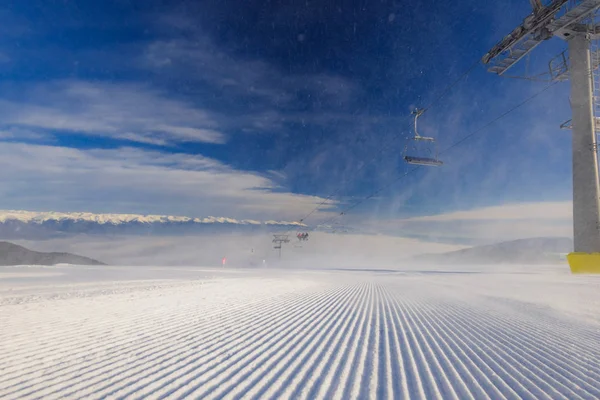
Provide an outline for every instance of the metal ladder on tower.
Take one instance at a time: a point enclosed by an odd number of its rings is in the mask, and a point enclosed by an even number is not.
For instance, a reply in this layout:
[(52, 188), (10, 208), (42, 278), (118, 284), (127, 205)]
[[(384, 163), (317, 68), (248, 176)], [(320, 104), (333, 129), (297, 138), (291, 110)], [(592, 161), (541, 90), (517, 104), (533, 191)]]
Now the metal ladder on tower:
[[(600, 40), (592, 37), (590, 44), (590, 53), (592, 70), (591, 73), (592, 77), (593, 97), (593, 105), (594, 125), (596, 136), (600, 130), (600, 69), (599, 65), (600, 59)], [(596, 147), (595, 151), (598, 151), (597, 145)]]
[(548, 29), (552, 34), (564, 36), (564, 30), (574, 23), (578, 22), (592, 14), (600, 5), (600, 0), (571, 0), (568, 5), (566, 13), (548, 24)]
[[(600, 133), (600, 41), (595, 34), (590, 40), (590, 52), (593, 104), (594, 128), (597, 135)], [(557, 56), (549, 63), (550, 69), (550, 75), (553, 80), (569, 80), (569, 59), (564, 51)], [(595, 25), (595, 15), (591, 15), (585, 23), (589, 26)], [(571, 129), (571, 119), (561, 125), (561, 129)], [(575, 0), (573, 3), (577, 3)]]
[(513, 47), (509, 51), (510, 55), (498, 62), (498, 64), (493, 66), (488, 69), (489, 72), (500, 73), (506, 71), (509, 67), (513, 65), (538, 46), (541, 42), (537, 40), (527, 39), (518, 43)]

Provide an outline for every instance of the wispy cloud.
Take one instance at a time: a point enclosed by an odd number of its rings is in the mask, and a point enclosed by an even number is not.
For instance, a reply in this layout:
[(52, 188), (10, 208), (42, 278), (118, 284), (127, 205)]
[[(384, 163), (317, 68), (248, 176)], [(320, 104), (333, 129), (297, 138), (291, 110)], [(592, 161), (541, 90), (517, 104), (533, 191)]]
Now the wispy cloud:
[(74, 81), (40, 83), (22, 88), (11, 96), (0, 100), (0, 123), (5, 129), (24, 128), (35, 131), (60, 133), (65, 131), (80, 134), (101, 136), (143, 143), (166, 144), (185, 142), (201, 142), (219, 144), (225, 143), (226, 139), (225, 135), (218, 131), (218, 124), (209, 113), (190, 104), (170, 98), (156, 90), (141, 84)]
[[(245, 132), (273, 134), (271, 144), (266, 139), (257, 146), (260, 157), (269, 153), (286, 175), (243, 172), (201, 156), (185, 156), (123, 150), (76, 150), (49, 146), (48, 169), (71, 204), (81, 195), (63, 182), (92, 187), (82, 176), (99, 181), (92, 191), (98, 199), (114, 198), (130, 212), (181, 213), (167, 207), (178, 207), (194, 198), (212, 199), (201, 206), (215, 207), (216, 199), (238, 211), (247, 208), (265, 213), (282, 208), (304, 208), (308, 198), (281, 192), (280, 184), (305, 193), (331, 194), (339, 189), (338, 196), (364, 195), (391, 182), (404, 172), (401, 155), (405, 142), (399, 138), (410, 130), (408, 118), (400, 121), (409, 110), (402, 92), (423, 91), (424, 99), (439, 93), (420, 82), (405, 88), (407, 76), (423, 73), (410, 62), (408, 51), (394, 51), (395, 62), (386, 71), (398, 75), (383, 73), (381, 84), (393, 90), (368, 86), (374, 82), (337, 75), (338, 69), (291, 65), (289, 69), (266, 57), (244, 51), (244, 40), (218, 41), (192, 13), (168, 14), (158, 22), (151, 18), (152, 38), (119, 45), (118, 49), (90, 48), (75, 51), (43, 46), (34, 52), (48, 52), (47, 60), (78, 76), (104, 77), (105, 81), (73, 80), (2, 84), (0, 99), (0, 138), (12, 141), (41, 141), (64, 132), (109, 138), (135, 145), (175, 146), (191, 142), (235, 145), (236, 133)], [(558, 105), (535, 107), (535, 118), (504, 120), (502, 130), (494, 126), (486, 140), (483, 135), (444, 155), (445, 168), (423, 171), (382, 193), (377, 202), (379, 217), (385, 216), (396, 222), (407, 200), (415, 204), (438, 197), (446, 209), (526, 199), (558, 199), (566, 197), (554, 188), (567, 185), (556, 177), (556, 166), (564, 164), (566, 148), (562, 136), (549, 134)], [(534, 90), (529, 86), (504, 81), (502, 93), (489, 97), (499, 87), (459, 86), (425, 115), (421, 122), (425, 133), (439, 138), (441, 149), (514, 104), (516, 99)], [(294, 17), (319, 20), (322, 16), (322, 8), (303, 9), (281, 6), (274, 23)], [(203, 186), (200, 194), (175, 182), (163, 183), (162, 179), (190, 181)], [(28, 169), (11, 154), (5, 165), (14, 161), (15, 176)], [(15, 180), (6, 190), (22, 189), (32, 197), (34, 191)], [(28, 178), (51, 194), (50, 184), (43, 180), (35, 180), (33, 171)], [(154, 202), (165, 202), (160, 207), (141, 197), (153, 187)], [(89, 203), (114, 212), (106, 202), (91, 198)], [(101, 165), (114, 175), (111, 183), (98, 171)], [(134, 177), (140, 178), (139, 190), (126, 191)], [(404, 221), (408, 224), (447, 223), (458, 221)], [(244, 167), (262, 169), (259, 161), (249, 160)], [(43, 177), (48, 172), (42, 163), (33, 163)], [(377, 89), (381, 89), (385, 101), (377, 102)], [(448, 83), (445, 71), (438, 89)], [(122, 165), (117, 157), (128, 157), (129, 161)], [(134, 208), (138, 201), (150, 210)], [(297, 40), (295, 31), (284, 40)], [(230, 187), (236, 195), (223, 195)], [(9, 53), (9, 58), (19, 59), (19, 54)], [(103, 72), (96, 72), (96, 65), (102, 65)], [(21, 63), (31, 58), (21, 54)], [(249, 197), (249, 206), (239, 199)], [(47, 158), (36, 153), (30, 157)]]
[(219, 47), (203, 32), (184, 18), (166, 19), (171, 27), (175, 27), (176, 35), (152, 42), (145, 47), (139, 60), (139, 67), (149, 70), (167, 80), (181, 80), (194, 83), (193, 88), (185, 87), (181, 90), (199, 91), (203, 85), (210, 88), (211, 92), (227, 93), (227, 97), (221, 100), (234, 106), (229, 112), (236, 114), (235, 127), (248, 131), (264, 132), (278, 130), (286, 123), (310, 123), (315, 124), (330, 123), (340, 118), (347, 119), (352, 113), (346, 109), (358, 98), (361, 89), (356, 83), (338, 75), (327, 73), (292, 73), (281, 69), (261, 59), (242, 58)]
[(12, 140), (24, 142), (45, 142), (52, 141), (52, 136), (46, 133), (42, 132), (33, 131), (29, 129), (17, 127), (10, 127), (6, 129), (0, 129), (0, 140)]
[[(244, 267), (254, 264), (262, 266), (262, 260), (269, 262), (278, 258), (277, 253), (272, 246), (272, 236), (267, 234), (212, 234), (208, 235), (185, 237), (152, 236), (142, 237), (128, 236), (110, 237), (97, 235), (93, 236), (82, 236), (36, 241), (28, 241), (20, 240), (15, 242), (38, 251), (64, 251), (82, 254), (116, 265), (220, 265), (222, 256), (226, 256), (230, 265)], [(414, 263), (405, 261), (416, 254), (445, 252), (460, 249), (464, 246), (438, 244), (413, 239), (384, 236), (358, 235), (339, 235), (314, 232), (311, 239), (300, 248), (288, 246), (284, 249), (284, 265), (296, 265), (302, 268), (363, 268), (367, 266), (383, 268), (395, 268), (407, 264), (414, 268)]]
[[(260, 59), (245, 59), (219, 48), (204, 33), (196, 32), (187, 39), (175, 36), (138, 45), (144, 48), (135, 59), (135, 50), (125, 56), (129, 72), (136, 71), (153, 78), (141, 82), (114, 80), (108, 81), (72, 80), (5, 84), (0, 99), (0, 127), (5, 133), (1, 139), (28, 141), (65, 133), (100, 137), (140, 144), (175, 146), (188, 142), (227, 144), (236, 131), (290, 135), (287, 124), (326, 124), (342, 119), (346, 125), (351, 124), (352, 116), (341, 108), (354, 101), (358, 87), (342, 77), (326, 74), (295, 74), (281, 70)], [(317, 196), (298, 195), (287, 192), (283, 185), (290, 187), (290, 175), (274, 170), (265, 175), (237, 170), (215, 160), (197, 155), (189, 156), (134, 150), (80, 150), (66, 147), (22, 146), (12, 144), (14, 152), (2, 164), (12, 172), (2, 193), (13, 201), (20, 195), (34, 209), (45, 202), (54, 203), (50, 208), (64, 210), (89, 210), (88, 204), (102, 212), (114, 211), (228, 215), (244, 218), (276, 219), (280, 215), (293, 220), (312, 210), (322, 199)], [(305, 99), (320, 105), (315, 112), (306, 109)], [(114, 67), (114, 54), (106, 54), (107, 63)], [(40, 161), (26, 165), (29, 157)], [(28, 138), (17, 134), (28, 131)]]
[(516, 203), (429, 215), (424, 215), (401, 219), (379, 220), (370, 221), (371, 226), (376, 225), (380, 231), (409, 236), (424, 237), (442, 241), (472, 243), (488, 243), (532, 237), (572, 237), (572, 220), (571, 209), (572, 205), (570, 201), (562, 202), (546, 202)]
[(566, 220), (572, 219), (572, 202), (544, 202), (513, 204), (498, 206), (486, 207), (463, 211), (458, 211), (434, 215), (422, 216), (415, 217), (399, 220), (403, 222), (428, 221), (462, 221), (485, 220)]
[[(259, 174), (236, 170), (216, 160), (198, 155), (172, 154), (129, 148), (84, 150), (62, 147), (34, 145), (18, 143), (4, 143), (0, 148), (0, 169), (11, 172), (0, 177), (0, 201), (9, 208), (20, 209), (54, 209), (58, 211), (76, 211), (169, 214), (196, 216), (213, 215), (224, 215), (235, 218), (278, 219), (296, 220), (312, 209), (323, 200), (317, 196), (299, 195), (286, 192), (270, 179)], [(327, 209), (321, 214), (328, 215)]]

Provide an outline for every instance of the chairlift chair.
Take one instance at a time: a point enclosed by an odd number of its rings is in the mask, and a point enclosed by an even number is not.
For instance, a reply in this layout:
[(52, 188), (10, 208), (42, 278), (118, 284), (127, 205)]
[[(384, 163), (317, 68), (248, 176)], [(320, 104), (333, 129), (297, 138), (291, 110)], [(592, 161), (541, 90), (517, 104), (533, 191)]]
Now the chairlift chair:
[(298, 232), (297, 235), (296, 235), (299, 241), (307, 241), (309, 236), (307, 232)]
[[(438, 159), (436, 140), (432, 137), (421, 136), (418, 132), (417, 127), (417, 119), (424, 113), (425, 109), (416, 109), (410, 114), (414, 115), (414, 136), (408, 139), (409, 141), (406, 145), (404, 151), (404, 160), (409, 164), (425, 166), (438, 166), (443, 165), (443, 162)], [(418, 153), (417, 144), (420, 143), (426, 143), (428, 148), (428, 155), (433, 153), (433, 157), (428, 157)], [(408, 152), (410, 141), (413, 142), (412, 150), (416, 153), (412, 155), (407, 154)]]
[(404, 156), (404, 160), (409, 164), (427, 166), (439, 166), (443, 165), (443, 162), (439, 160), (432, 158), (421, 157), (409, 156)]

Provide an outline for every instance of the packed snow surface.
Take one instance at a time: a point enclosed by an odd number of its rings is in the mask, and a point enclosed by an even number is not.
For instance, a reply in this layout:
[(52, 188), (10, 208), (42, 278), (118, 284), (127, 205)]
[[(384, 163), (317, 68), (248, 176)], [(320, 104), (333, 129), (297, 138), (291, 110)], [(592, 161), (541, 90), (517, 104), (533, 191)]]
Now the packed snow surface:
[(566, 267), (471, 268), (465, 271), (426, 269), (343, 271), (234, 270), (199, 268), (63, 267), (0, 268), (0, 296), (0, 397), (13, 399), (104, 398), (262, 398), (347, 399), (351, 398), (494, 399), (510, 398), (555, 399), (600, 399), (600, 277), (568, 275)]

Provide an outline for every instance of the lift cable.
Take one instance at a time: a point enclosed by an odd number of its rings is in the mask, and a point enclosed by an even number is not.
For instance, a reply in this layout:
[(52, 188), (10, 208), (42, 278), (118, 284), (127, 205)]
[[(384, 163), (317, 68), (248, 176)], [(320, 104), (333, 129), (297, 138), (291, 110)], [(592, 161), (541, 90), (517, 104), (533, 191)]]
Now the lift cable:
[[(464, 79), (480, 64), (480, 60), (478, 58), (470, 67), (452, 82), (448, 85), (423, 109), (422, 114), (427, 111), (444, 97), (460, 82)], [(314, 207), (311, 211), (301, 218), (296, 221), (302, 223), (326, 204), (344, 188), (344, 184), (349, 180), (345, 177), (335, 190), (323, 200)], [(370, 159), (359, 167), (355, 174), (363, 170), (367, 166), (379, 158), (379, 157), (388, 147), (391, 142), (403, 136), (404, 132), (400, 131), (399, 133), (394, 135), (390, 140), (386, 141), (384, 145), (380, 147), (376, 154)], [(407, 119), (412, 117), (412, 115), (405, 118)]]
[[(560, 81), (555, 81), (548, 85), (547, 85), (541, 90), (533, 94), (490, 121), (452, 144), (440, 152), (440, 154), (445, 153), (462, 144), (471, 138), (479, 134), (492, 125), (524, 105), (528, 103), (557, 84)], [(346, 214), (350, 211), (372, 198), (384, 190), (388, 188), (420, 169), (419, 167), (414, 167), (403, 174), (383, 185), (367, 196), (350, 205), (337, 214), (323, 222), (318, 225), (325, 225)]]
[[(346, 175), (342, 180), (336, 189), (323, 200), (307, 214), (297, 221), (301, 223), (308, 218), (317, 211), (324, 205), (330, 201), (334, 197), (344, 188), (344, 186), (349, 180)], [(383, 152), (389, 147), (385, 146), (382, 146), (373, 157), (366, 162), (361, 165), (353, 174), (357, 174), (380, 157)], [(401, 137), (403, 132), (401, 132), (393, 136), (386, 144), (391, 141)]]
[(427, 106), (423, 108), (422, 115), (426, 112), (434, 105), (438, 102), (450, 92), (453, 88), (470, 74), (480, 63), (480, 59), (477, 59), (465, 72), (455, 79), (455, 80), (445, 87), (445, 89), (441, 91), (439, 95), (434, 98)]
[(486, 124), (477, 129), (454, 143), (440, 152), (440, 154), (445, 153), (458, 146), (487, 128), (514, 111), (524, 105), (531, 101), (554, 86), (561, 81), (555, 81), (545, 86), (542, 90), (535, 93), (524, 100), (517, 104)]

